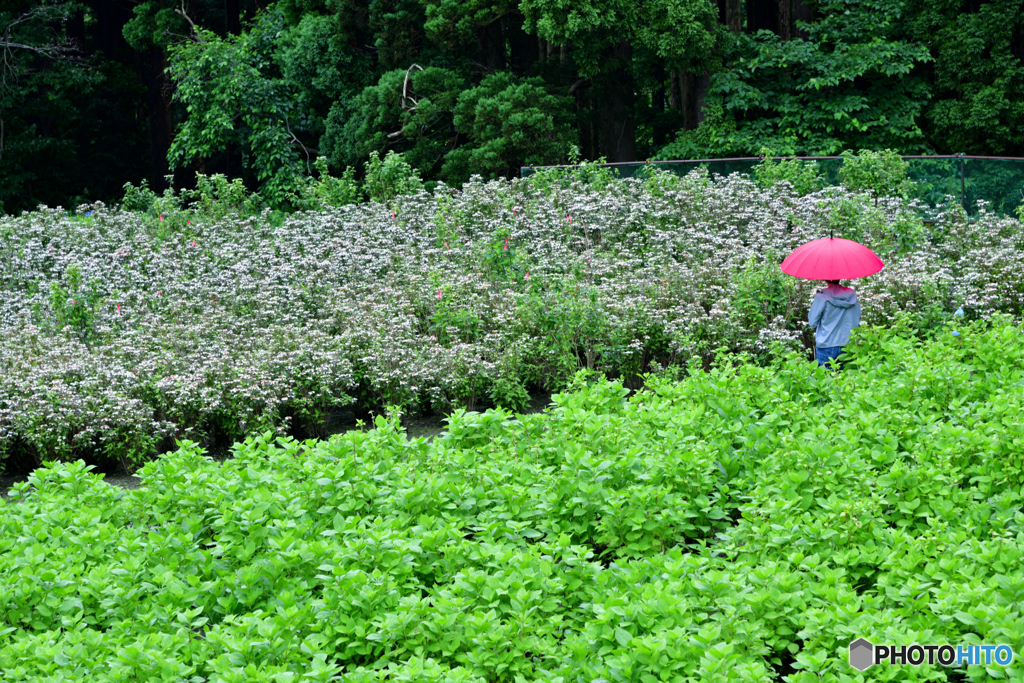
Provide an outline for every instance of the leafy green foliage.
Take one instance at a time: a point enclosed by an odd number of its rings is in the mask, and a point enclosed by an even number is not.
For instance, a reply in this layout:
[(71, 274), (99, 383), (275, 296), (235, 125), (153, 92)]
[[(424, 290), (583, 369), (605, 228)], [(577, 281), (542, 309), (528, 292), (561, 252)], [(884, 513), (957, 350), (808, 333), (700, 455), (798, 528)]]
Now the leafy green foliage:
[(516, 4), (507, 0), (430, 0), (424, 3), (426, 20), (422, 26), (428, 39), (442, 49), (458, 53), (472, 53), (473, 48), (477, 47), (479, 33), (488, 26), (508, 15), (514, 10)]
[(175, 137), (169, 153), (174, 165), (180, 167), (209, 157), (232, 145), (244, 151), (244, 164), (251, 165), (260, 184), (261, 195), (272, 205), (281, 206), (299, 183), (303, 170), (292, 127), (302, 122), (298, 101), (289, 84), (273, 74), (271, 56), (275, 35), (282, 29), (282, 20), (279, 13), (267, 12), (261, 14), (252, 31), (223, 39), (212, 32), (198, 29), (197, 40), (184, 42), (172, 47), (169, 72), (177, 85), (175, 96), (190, 113)]
[(575, 45), (574, 58), (583, 77), (595, 76), (602, 69), (603, 51), (625, 40), (666, 60), (674, 66), (694, 66), (705, 61), (715, 42), (714, 23), (718, 12), (708, 0), (625, 2), (618, 0), (593, 0), (582, 3), (568, 3), (561, 0), (525, 0), (519, 4), (529, 30), (535, 31), (538, 36), (559, 45), (570, 43)]
[[(121, 206), (123, 210), (146, 215), (151, 223), (155, 220), (182, 229), (190, 219), (221, 220), (230, 215), (245, 216), (257, 214), (266, 206), (259, 196), (247, 190), (240, 178), (230, 180), (221, 174), (210, 176), (196, 173), (196, 189), (176, 192), (169, 187), (159, 196), (151, 190), (144, 179), (138, 188), (130, 183), (125, 185)], [(310, 186), (314, 197), (320, 186)], [(321, 194), (328, 191), (320, 189)]]
[(825, 180), (818, 168), (817, 162), (812, 161), (808, 162), (797, 159), (785, 159), (776, 161), (771, 150), (762, 149), (761, 153), (764, 158), (754, 169), (754, 177), (759, 186), (763, 188), (771, 187), (780, 182), (789, 182), (797, 194), (803, 196), (820, 190), (825, 185)]
[(734, 314), (741, 318), (743, 326), (768, 327), (770, 323), (778, 317), (784, 320), (789, 319), (798, 305), (800, 294), (799, 288), (793, 278), (787, 277), (774, 262), (780, 259), (767, 258), (756, 262), (752, 259), (742, 271), (737, 272), (734, 276), (737, 280), (736, 293), (733, 298)]
[(122, 32), (126, 41), (136, 50), (141, 52), (154, 47), (166, 47), (174, 38), (188, 35), (189, 27), (184, 17), (174, 10), (177, 9), (168, 3), (157, 0), (147, 0), (136, 5), (132, 10), (135, 16), (123, 25)]
[(929, 95), (926, 82), (912, 74), (916, 67), (932, 59), (926, 47), (900, 37), (899, 27), (906, 8), (901, 0), (884, 0), (868, 3), (828, 0), (814, 4), (817, 20), (801, 25), (808, 35), (787, 41), (768, 31), (734, 36), (724, 45), (725, 68), (712, 76), (709, 113), (698, 132), (683, 132), (679, 140), (658, 153), (661, 159), (753, 154), (766, 146), (784, 155), (832, 155), (846, 148), (923, 150), (925, 140), (918, 121)]
[(572, 137), (571, 100), (567, 97), (548, 93), (541, 79), (518, 79), (512, 74), (502, 72), (486, 76), (478, 87), (463, 91), (455, 107), (453, 123), (456, 129), (468, 136), (468, 142), (447, 155), (442, 173), (448, 180), (463, 181), (474, 173), (489, 177), (514, 176), (522, 165), (554, 164), (564, 158)]
[(331, 207), (343, 206), (357, 202), (362, 199), (362, 192), (355, 178), (355, 169), (351, 167), (347, 168), (341, 177), (334, 177), (329, 174), (327, 160), (323, 157), (318, 157), (314, 164), (319, 176), (315, 179), (308, 177), (305, 185), (301, 186), (298, 194), (290, 197), (290, 203), (297, 208), (307, 210), (321, 210)]
[(355, 95), (361, 88), (366, 86), (366, 73), (371, 67), (369, 59), (352, 47), (353, 28), (348, 26), (344, 15), (336, 14), (325, 15), (307, 12), (298, 15), (296, 23), (285, 27), (280, 40), (276, 45), (275, 58), (281, 63), (282, 78), (317, 105), (329, 107), (332, 102)]
[(371, 152), (369, 160), (366, 164), (366, 178), (365, 183), (367, 194), (371, 200), (388, 203), (399, 195), (413, 194), (422, 189), (422, 183), (416, 170), (398, 154), (390, 150), (382, 161), (376, 152)]
[[(861, 635), (892, 643), (999, 642), (1024, 650), (1021, 561), (1024, 538), (1021, 396), (1024, 329), (1000, 318), (960, 324), (923, 344), (895, 330), (861, 329), (843, 374), (808, 368), (805, 359), (778, 357), (771, 367), (729, 364), (705, 373), (694, 364), (676, 381), (655, 377), (632, 396), (621, 384), (583, 375), (542, 414), (513, 417), (502, 410), (453, 413), (446, 433), (433, 441), (407, 439), (394, 416), (326, 441), (299, 442), (266, 434), (245, 439), (222, 464), (209, 459), (190, 441), (140, 470), (143, 486), (127, 491), (107, 485), (80, 462), (47, 465), (0, 501), (0, 668), (19, 679), (176, 680), (450, 681), (581, 680), (785, 681), (858, 680), (845, 661), (846, 644)], [(1020, 675), (1015, 666), (881, 668), (882, 680), (983, 680)]]
[(923, 116), (933, 147), (942, 153), (997, 154), (1024, 155), (1024, 9), (1019, 2), (1009, 0), (982, 3), (970, 3), (967, 12), (963, 6), (948, 2), (912, 2), (908, 32), (912, 38), (929, 45), (935, 60), (933, 95)]
[[(512, 177), (520, 166), (565, 162), (575, 147), (579, 159), (623, 161), (753, 155), (766, 145), (780, 155), (833, 154), (852, 149), (1024, 156), (1024, 8), (1014, 0), (821, 0), (729, 0), (521, 0), (225, 0), (150, 0), (111, 4), (111, 0), (13, 0), (0, 9), (0, 38), (5, 54), (0, 83), (0, 205), (8, 212), (115, 200), (125, 181), (164, 190), (164, 178), (176, 169), (178, 189), (193, 174), (239, 176), (277, 210), (313, 206), (302, 197), (320, 155), (337, 175), (363, 166), (372, 151), (401, 153), (427, 183), (463, 184), (472, 174)], [(966, 181), (963, 201), (973, 215), (976, 197), (986, 197), (1003, 214), (1016, 208), (1021, 175), (1008, 168)], [(926, 188), (933, 204), (961, 191), (944, 176)]]
[(402, 154), (410, 164), (422, 172), (431, 171), (452, 147), (454, 142), (453, 113), (459, 94), (466, 86), (466, 77), (455, 71), (439, 67), (411, 68), (386, 72), (377, 83), (364, 89), (354, 103), (334, 108), (326, 123), (323, 145), (329, 152), (328, 158), (334, 166), (354, 164), (360, 158), (366, 158), (373, 151), (383, 154), (389, 147)]
[(848, 189), (855, 192), (866, 192), (875, 197), (884, 196), (897, 196), (905, 198), (910, 195), (913, 185), (907, 174), (909, 164), (893, 150), (884, 150), (879, 152), (863, 150), (856, 154), (848, 150), (843, 152), (843, 163), (840, 169), (841, 183)]

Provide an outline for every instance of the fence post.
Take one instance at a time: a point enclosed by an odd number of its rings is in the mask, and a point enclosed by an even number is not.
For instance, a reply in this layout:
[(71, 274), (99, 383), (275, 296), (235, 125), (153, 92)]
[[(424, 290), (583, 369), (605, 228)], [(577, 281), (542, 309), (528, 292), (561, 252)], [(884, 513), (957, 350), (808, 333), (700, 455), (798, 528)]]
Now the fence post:
[(965, 165), (963, 157), (963, 153), (957, 153), (959, 164), (959, 168), (961, 191), (961, 205), (967, 215), (967, 209), (965, 191)]

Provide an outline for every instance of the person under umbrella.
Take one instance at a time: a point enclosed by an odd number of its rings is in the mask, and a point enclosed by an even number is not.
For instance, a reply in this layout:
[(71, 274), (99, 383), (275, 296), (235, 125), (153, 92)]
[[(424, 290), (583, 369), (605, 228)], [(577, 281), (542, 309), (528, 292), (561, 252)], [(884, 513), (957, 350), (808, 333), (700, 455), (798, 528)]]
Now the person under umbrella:
[(815, 354), (819, 367), (837, 359), (849, 341), (851, 330), (859, 325), (861, 310), (856, 293), (852, 288), (840, 286), (839, 280), (863, 277), (876, 273), (884, 267), (884, 263), (867, 247), (851, 240), (830, 237), (809, 242), (795, 249), (780, 265), (782, 271), (795, 277), (814, 280), (825, 280), (827, 287), (816, 292), (808, 317), (808, 323), (815, 331)]
[(861, 308), (854, 289), (840, 285), (838, 280), (829, 280), (826, 287), (817, 291), (808, 315), (808, 323), (815, 331), (816, 359), (820, 367), (838, 358), (849, 341), (852, 329), (859, 325), (861, 314)]

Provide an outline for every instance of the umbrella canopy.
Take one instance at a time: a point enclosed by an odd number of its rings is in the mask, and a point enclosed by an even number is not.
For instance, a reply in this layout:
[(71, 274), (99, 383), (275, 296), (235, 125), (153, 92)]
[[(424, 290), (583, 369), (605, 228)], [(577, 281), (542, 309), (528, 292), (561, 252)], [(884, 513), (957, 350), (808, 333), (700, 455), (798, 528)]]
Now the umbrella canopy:
[(802, 245), (793, 251), (782, 263), (780, 267), (783, 272), (792, 276), (812, 280), (838, 280), (864, 277), (878, 272), (885, 266), (879, 257), (867, 247), (854, 241), (840, 238), (825, 238), (812, 241)]

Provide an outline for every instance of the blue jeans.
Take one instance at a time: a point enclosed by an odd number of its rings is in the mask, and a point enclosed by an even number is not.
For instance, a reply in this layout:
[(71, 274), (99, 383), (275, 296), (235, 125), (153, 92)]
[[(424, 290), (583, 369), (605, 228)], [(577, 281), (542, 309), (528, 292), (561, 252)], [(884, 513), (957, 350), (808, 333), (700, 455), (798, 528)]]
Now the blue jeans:
[(835, 347), (817, 347), (816, 352), (817, 361), (819, 366), (824, 366), (831, 360), (836, 359), (842, 352), (843, 346), (837, 346)]

